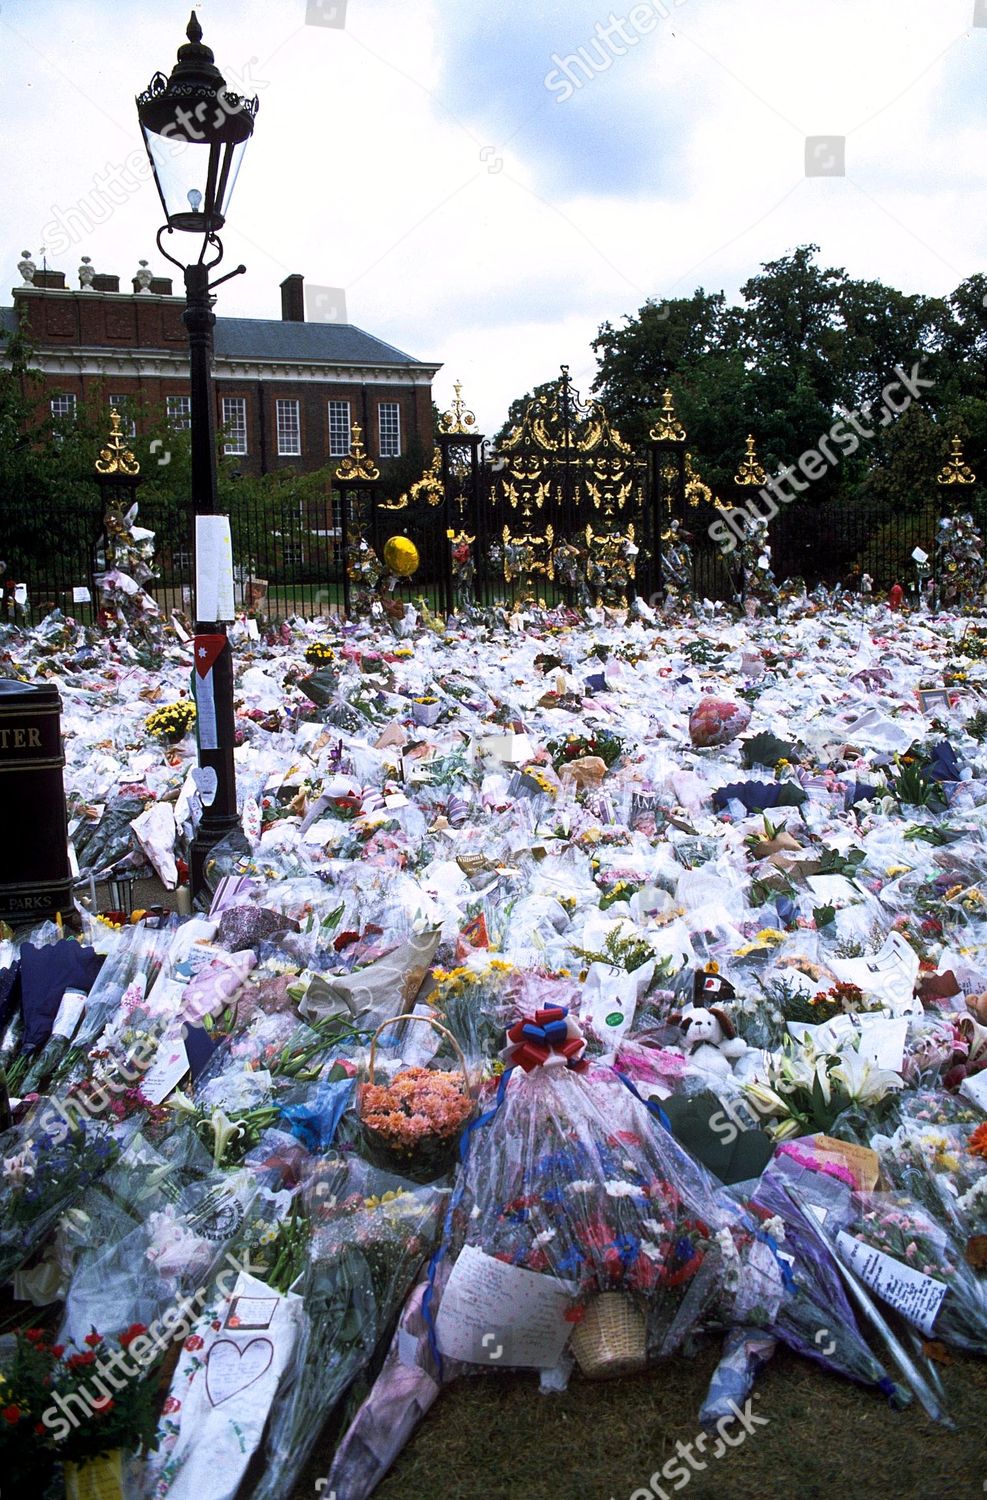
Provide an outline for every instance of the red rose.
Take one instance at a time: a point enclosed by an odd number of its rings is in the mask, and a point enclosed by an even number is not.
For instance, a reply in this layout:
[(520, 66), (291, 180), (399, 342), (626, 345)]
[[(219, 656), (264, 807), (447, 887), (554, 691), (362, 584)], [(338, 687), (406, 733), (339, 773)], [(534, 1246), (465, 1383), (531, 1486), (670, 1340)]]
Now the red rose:
[(93, 1409), (99, 1416), (109, 1412), (114, 1407), (114, 1402), (112, 1398), (108, 1396), (91, 1400), (91, 1405)]
[(204, 1341), (202, 1337), (197, 1335), (190, 1335), (184, 1342), (184, 1348), (188, 1351), (193, 1352), (203, 1348)]
[(7, 1423), (14, 1425), (20, 1420), (21, 1414), (20, 1408), (14, 1405), (11, 1405), (4, 1408), (0, 1414)]
[(24, 1335), (26, 1339), (35, 1344), (42, 1342), (44, 1338), (44, 1330), (37, 1328), (32, 1328), (25, 1331)]
[(95, 1330), (85, 1336), (84, 1341), (87, 1346), (91, 1348), (97, 1347), (102, 1341), (102, 1337)]
[(60, 1359), (65, 1351), (65, 1346), (61, 1344), (57, 1344), (52, 1347), (52, 1353), (55, 1358)]

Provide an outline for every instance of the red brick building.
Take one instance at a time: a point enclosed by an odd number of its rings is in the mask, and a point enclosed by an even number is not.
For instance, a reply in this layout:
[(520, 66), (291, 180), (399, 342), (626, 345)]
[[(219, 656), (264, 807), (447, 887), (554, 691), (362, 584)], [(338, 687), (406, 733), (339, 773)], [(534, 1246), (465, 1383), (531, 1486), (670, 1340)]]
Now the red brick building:
[[(218, 317), (215, 329), (216, 422), (226, 434), (226, 452), (238, 456), (243, 473), (260, 474), (280, 469), (310, 472), (349, 452), (353, 425), (361, 425), (365, 449), (376, 459), (398, 458), (418, 439), (426, 456), (431, 453), (433, 428), (431, 382), (441, 365), (419, 361), (349, 323), (306, 322), (303, 277), (293, 274), (281, 284), (282, 314), (280, 320)], [(52, 413), (68, 416), (82, 401), (120, 405), (140, 423), (144, 412), (166, 412), (175, 425), (188, 425), (188, 337), (181, 319), (185, 295), (174, 296), (171, 280), (142, 274), (146, 290), (135, 277), (132, 291), (120, 292), (118, 277), (83, 272), (89, 284), (67, 289), (63, 272), (35, 269), (27, 264), (24, 284), (13, 290), (13, 305), (0, 308), (0, 329), (13, 332), (21, 319), (35, 352), (31, 364), (44, 375)]]

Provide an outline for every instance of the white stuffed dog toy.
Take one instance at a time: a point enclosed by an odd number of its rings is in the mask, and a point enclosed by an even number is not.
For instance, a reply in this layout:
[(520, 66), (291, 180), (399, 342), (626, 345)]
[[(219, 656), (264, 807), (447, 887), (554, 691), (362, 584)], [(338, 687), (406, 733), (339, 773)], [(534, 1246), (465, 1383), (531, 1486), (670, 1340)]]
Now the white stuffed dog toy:
[(690, 1062), (701, 1071), (725, 1077), (732, 1072), (733, 1064), (748, 1052), (747, 1043), (737, 1036), (732, 1021), (725, 1011), (718, 1007), (690, 1007), (683, 1012), (679, 1023), (686, 1036), (686, 1049)]

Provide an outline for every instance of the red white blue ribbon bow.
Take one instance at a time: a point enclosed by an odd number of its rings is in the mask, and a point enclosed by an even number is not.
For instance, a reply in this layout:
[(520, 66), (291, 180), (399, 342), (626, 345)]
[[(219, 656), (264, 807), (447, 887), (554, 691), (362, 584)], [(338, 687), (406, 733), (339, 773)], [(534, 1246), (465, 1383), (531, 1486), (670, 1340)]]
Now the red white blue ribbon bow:
[(537, 1067), (564, 1066), (573, 1071), (584, 1072), (590, 1065), (584, 1057), (586, 1043), (578, 1024), (570, 1015), (567, 1007), (549, 1006), (536, 1011), (532, 1019), (519, 1021), (507, 1031), (509, 1045), (499, 1053), (507, 1066), (518, 1065), (528, 1073)]

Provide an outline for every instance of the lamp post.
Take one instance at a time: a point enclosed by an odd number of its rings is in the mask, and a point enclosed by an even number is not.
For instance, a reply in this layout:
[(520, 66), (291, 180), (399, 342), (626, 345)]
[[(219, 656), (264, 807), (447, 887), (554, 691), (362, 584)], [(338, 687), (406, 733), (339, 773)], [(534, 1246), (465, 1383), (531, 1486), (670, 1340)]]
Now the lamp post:
[[(219, 236), (247, 141), (252, 134), (258, 103), (229, 92), (193, 12), (171, 76), (156, 73), (136, 102), (142, 133), (166, 219), (156, 238), (161, 254), (183, 272), (186, 291), (185, 325), (189, 333), (190, 365), (191, 480), (195, 528), (195, 669), (192, 677), (196, 696), (198, 753), (203, 814), (191, 850), (191, 880), (193, 895), (203, 890), (206, 858), (216, 843), (238, 825), (234, 754), (233, 667), (224, 619), (233, 618), (219, 603), (221, 577), (215, 549), (223, 550), (223, 527), (205, 527), (199, 518), (217, 516), (216, 418), (212, 374), (214, 313), (212, 292), (220, 283), (246, 270), (243, 265), (211, 282), (210, 273), (223, 257)], [(201, 237), (200, 254), (189, 263), (177, 259), (164, 248), (161, 237), (178, 231)]]

